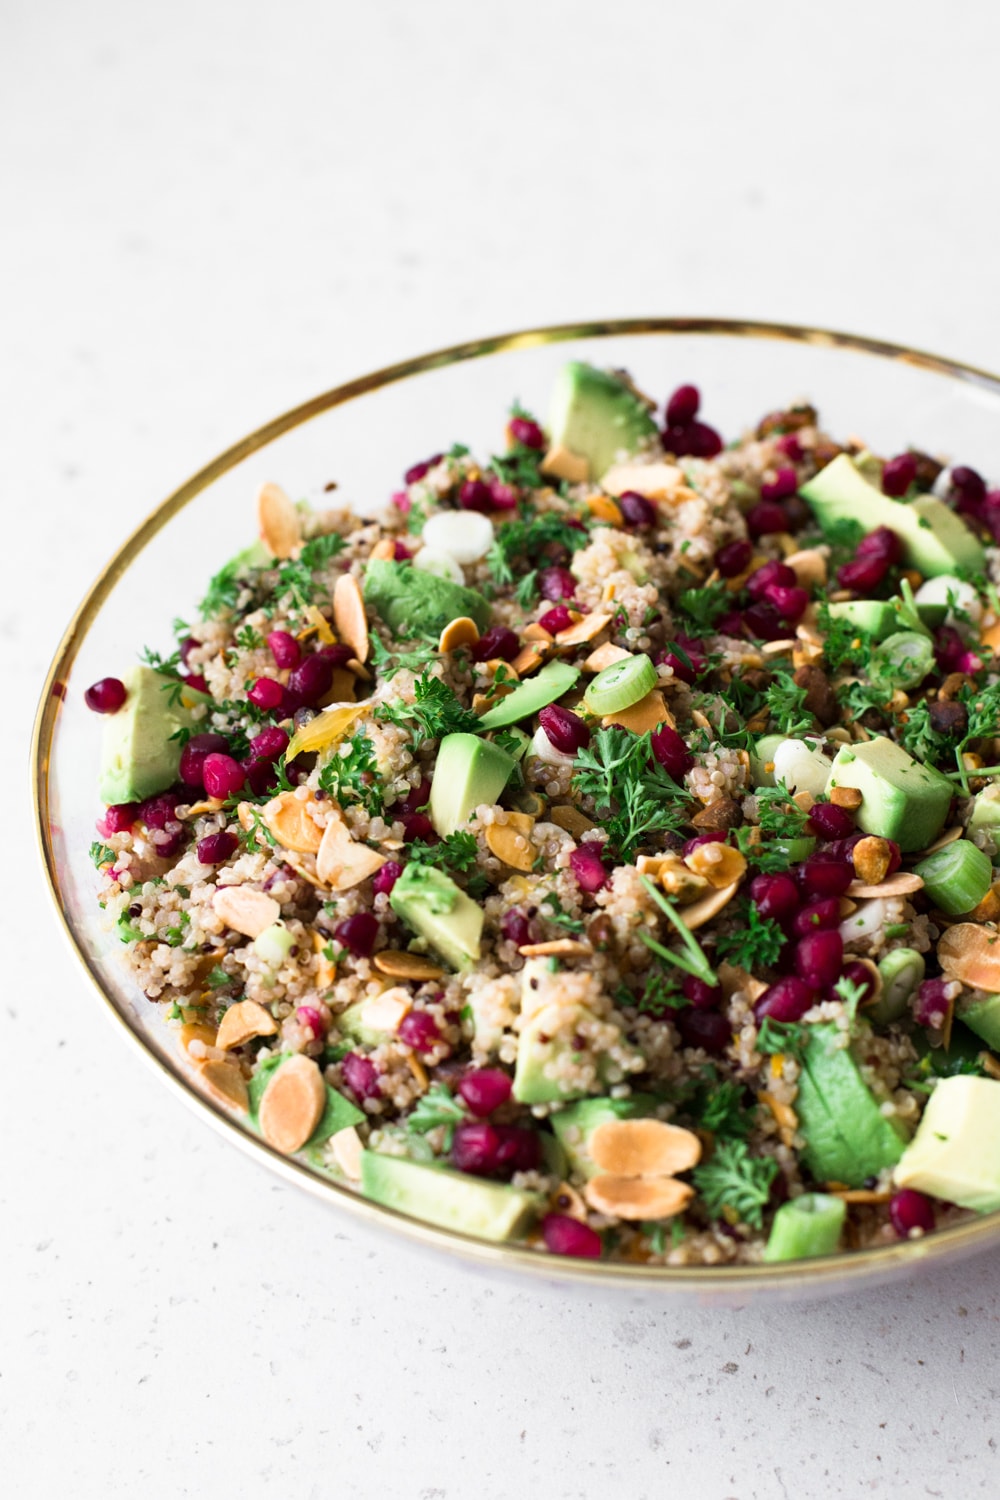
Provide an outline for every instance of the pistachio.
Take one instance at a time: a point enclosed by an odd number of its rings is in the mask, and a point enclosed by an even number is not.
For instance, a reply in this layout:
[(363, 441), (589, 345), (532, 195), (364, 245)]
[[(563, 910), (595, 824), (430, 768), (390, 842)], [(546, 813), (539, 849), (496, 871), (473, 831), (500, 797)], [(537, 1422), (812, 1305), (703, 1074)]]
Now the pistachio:
[(892, 848), (888, 840), (880, 837), (868, 836), (861, 839), (852, 851), (852, 859), (857, 878), (863, 884), (868, 886), (879, 885), (887, 876), (892, 860)]

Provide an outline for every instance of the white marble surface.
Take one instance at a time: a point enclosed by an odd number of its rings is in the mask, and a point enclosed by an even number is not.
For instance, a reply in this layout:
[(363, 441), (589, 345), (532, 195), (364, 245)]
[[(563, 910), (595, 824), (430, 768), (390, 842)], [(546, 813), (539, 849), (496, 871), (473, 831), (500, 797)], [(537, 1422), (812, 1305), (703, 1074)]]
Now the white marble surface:
[[(997, 12), (982, 4), (586, 3), (234, 3), (6, 2), (0, 10), (0, 473), (15, 545), (0, 607), (4, 697), (24, 735), (41, 675), (71, 606), (132, 521), (228, 440), (338, 379), (455, 338), (573, 316), (711, 312), (830, 323), (935, 348), (990, 366), (1000, 363), (994, 280), (1000, 212), (991, 184)], [(165, 1095), (103, 1022), (57, 937), (29, 852), (5, 867), (3, 1294), (0, 1303), (0, 1441), (5, 1492), (22, 1497), (324, 1496), (425, 1500), (702, 1496), (707, 1500), (839, 1495), (997, 1494), (996, 1256), (902, 1285), (815, 1306), (724, 1311), (636, 1307), (486, 1280), (388, 1244), (371, 1245), (320, 1205), (271, 1181)], [(15, 851), (31, 845), (23, 750), (7, 729), (1, 744)]]

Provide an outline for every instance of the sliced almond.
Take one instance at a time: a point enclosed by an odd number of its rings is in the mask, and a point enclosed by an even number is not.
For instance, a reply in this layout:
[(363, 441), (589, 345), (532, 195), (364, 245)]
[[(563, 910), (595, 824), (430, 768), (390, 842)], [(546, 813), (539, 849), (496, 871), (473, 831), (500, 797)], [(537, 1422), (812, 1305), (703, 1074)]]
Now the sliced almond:
[(627, 492), (631, 491), (653, 500), (676, 500), (678, 488), (683, 487), (683, 472), (678, 466), (662, 462), (646, 463), (623, 463), (612, 466), (601, 480), (602, 488), (612, 495), (618, 497)]
[(298, 856), (289, 851), (285, 856), (283, 862), (294, 871), (297, 876), (322, 892), (327, 890), (327, 884), (317, 876), (314, 863), (308, 863), (305, 857)]
[(408, 1066), (422, 1093), (428, 1092), (429, 1084), (429, 1079), (425, 1068), (419, 1056), (411, 1048), (406, 1051), (405, 1057)]
[(287, 1155), (297, 1152), (315, 1131), (326, 1106), (326, 1085), (318, 1064), (304, 1054), (295, 1054), (281, 1065), (272, 1076), (261, 1097), (258, 1116), (261, 1132), (265, 1140), (277, 1150)]
[(261, 808), (261, 818), (276, 840), (283, 848), (304, 853), (317, 853), (324, 833), (307, 811), (308, 803), (293, 792), (286, 791), (279, 794)]
[(583, 1199), (577, 1190), (570, 1183), (562, 1182), (551, 1196), (549, 1203), (550, 1211), (563, 1214), (582, 1220), (586, 1220), (586, 1206)]
[(830, 1196), (835, 1197), (848, 1204), (871, 1205), (884, 1204), (889, 1202), (893, 1195), (892, 1190), (856, 1189), (836, 1188), (828, 1185), (826, 1189)]
[(621, 509), (611, 497), (603, 494), (596, 494), (587, 497), (586, 503), (589, 511), (596, 519), (617, 528), (621, 526), (623, 519)]
[[(507, 662), (501, 658), (492, 658), (483, 663), (477, 664), (482, 672), (495, 678), (502, 667), (510, 679), (511, 676), (516, 684), (517, 675), (513, 670), (512, 664)], [(504, 690), (511, 691), (513, 684)]]
[(740, 851), (725, 843), (716, 842), (697, 846), (684, 860), (684, 864), (691, 870), (705, 879), (716, 889), (723, 889), (743, 878), (747, 869), (747, 861)]
[(412, 1008), (412, 999), (408, 991), (401, 986), (394, 986), (364, 1001), (362, 1012), (363, 1024), (375, 1031), (381, 1031), (391, 1034), (395, 1033), (402, 1021)]
[(615, 713), (603, 717), (602, 722), (603, 727), (617, 726), (627, 729), (638, 735), (653, 730), (662, 723), (666, 723), (672, 727), (676, 727), (676, 721), (665, 703), (662, 691), (655, 687), (641, 699), (628, 707)]
[(795, 552), (787, 556), (783, 561), (795, 572), (797, 584), (808, 588), (825, 585), (828, 576), (827, 561), (825, 554), (817, 549), (807, 549)]
[(242, 1000), (227, 1008), (220, 1023), (215, 1045), (225, 1051), (242, 1045), (256, 1037), (276, 1035), (279, 1027), (271, 1013), (262, 1005), (252, 1000)]
[(870, 884), (860, 881), (854, 881), (848, 886), (847, 893), (848, 897), (860, 899), (897, 897), (911, 894), (922, 888), (924, 883), (922, 879), (914, 873), (900, 870), (880, 883)]
[[(608, 642), (595, 649), (585, 660), (583, 664), (584, 670), (591, 673), (596, 673), (617, 662), (625, 659), (634, 654), (612, 643)], [(614, 616), (608, 616), (609, 621)]]
[(941, 967), (948, 976), (972, 988), (1000, 995), (1000, 931), (994, 927), (966, 922), (954, 925), (944, 932), (938, 943), (937, 956)]
[(694, 1195), (693, 1188), (672, 1178), (641, 1178), (602, 1174), (591, 1179), (584, 1188), (584, 1196), (591, 1207), (606, 1215), (627, 1220), (653, 1220), (671, 1217), (683, 1211)]
[(534, 826), (534, 819), (525, 814), (508, 813), (506, 823), (492, 823), (485, 828), (485, 840), (490, 851), (505, 864), (524, 872), (531, 872), (539, 851), (529, 838)]
[(347, 664), (347, 669), (354, 677), (366, 682), (373, 681), (373, 674), (355, 658), (351, 658)]
[(752, 1002), (759, 998), (765, 991), (768, 986), (765, 982), (754, 978), (749, 972), (738, 966), (723, 962), (717, 969), (717, 976), (726, 999), (738, 991), (746, 993)]
[(283, 560), (290, 558), (301, 541), (300, 518), (295, 506), (284, 491), (277, 484), (265, 483), (258, 489), (257, 500), (258, 529), (261, 541), (271, 556)]
[(760, 648), (762, 656), (769, 657), (791, 655), (796, 648), (797, 642), (793, 639), (780, 639), (767, 642)]
[(333, 986), (336, 978), (336, 966), (326, 954), (327, 938), (314, 928), (311, 933), (312, 945), (317, 958), (313, 976), (316, 990), (326, 990)]
[(348, 703), (354, 698), (357, 688), (357, 677), (348, 667), (333, 669), (330, 691), (320, 701), (320, 706), (324, 708), (328, 704), (337, 704)]
[(519, 953), (526, 958), (553, 956), (566, 958), (591, 956), (593, 951), (589, 944), (570, 938), (562, 938), (539, 943), (524, 945), (519, 948)]
[(360, 586), (353, 574), (346, 573), (339, 576), (336, 582), (333, 595), (334, 624), (340, 640), (351, 648), (356, 659), (363, 665), (367, 659), (369, 650), (369, 633), (365, 608)]
[(395, 543), (390, 537), (386, 537), (379, 540), (373, 547), (370, 554), (371, 560), (384, 560), (391, 561), (395, 559)]
[(770, 1111), (779, 1127), (783, 1143), (789, 1145), (799, 1125), (798, 1116), (790, 1104), (763, 1090), (758, 1096), (759, 1102), (765, 1105)]
[(243, 886), (225, 886), (217, 889), (212, 900), (213, 910), (230, 928), (252, 939), (256, 937), (280, 918), (281, 910), (279, 903), (265, 893)]
[(529, 644), (522, 648), (511, 664), (514, 671), (519, 678), (528, 675), (542, 665), (546, 655), (534, 646)]
[(403, 950), (392, 950), (386, 949), (376, 954), (372, 961), (374, 967), (380, 972), (389, 976), (415, 982), (423, 982), (437, 980), (444, 977), (445, 971), (441, 966), (425, 956)]
[(548, 816), (549, 820), (578, 840), (582, 839), (584, 834), (594, 829), (596, 825), (574, 806), (569, 804), (558, 804), (550, 808)]
[(549, 476), (565, 480), (570, 483), (581, 483), (586, 481), (589, 476), (589, 460), (576, 454), (561, 444), (554, 444), (546, 453), (539, 466), (542, 473)]
[(812, 792), (804, 789), (803, 791), (794, 793), (792, 797), (793, 803), (803, 812), (809, 813), (816, 804), (816, 799)]
[(565, 629), (557, 633), (555, 637), (556, 645), (561, 648), (573, 647), (594, 640), (612, 621), (614, 616), (598, 611), (593, 611)]
[(589, 1152), (601, 1172), (627, 1177), (670, 1176), (687, 1170), (697, 1164), (701, 1156), (701, 1142), (691, 1131), (654, 1119), (609, 1120), (595, 1128), (590, 1138)]
[(969, 914), (972, 920), (978, 922), (996, 922), (1000, 914), (1000, 892), (995, 884), (990, 889), (982, 900)]
[(249, 1109), (249, 1096), (246, 1082), (238, 1065), (234, 1062), (213, 1059), (201, 1063), (198, 1068), (198, 1077), (205, 1091), (213, 1101), (225, 1108), (247, 1113)]
[(870, 992), (862, 1003), (865, 1007), (873, 1005), (881, 998), (883, 986), (883, 979), (876, 964), (871, 959), (861, 958), (852, 961), (859, 963), (865, 968), (869, 975), (873, 986)]
[(861, 791), (853, 787), (833, 787), (829, 793), (829, 800), (834, 804), (850, 810), (854, 810), (861, 806), (863, 798)]
[(198, 1043), (206, 1047), (218, 1045), (216, 1039), (217, 1035), (215, 1027), (204, 1021), (195, 1021), (183, 1024), (178, 1034), (181, 1047), (183, 1051), (188, 1052), (192, 1043)]
[(476, 622), (469, 617), (458, 617), (449, 622), (440, 635), (438, 649), (442, 653), (448, 653), (464, 646), (474, 646), (481, 637)]
[(522, 632), (522, 640), (529, 643), (548, 645), (554, 640), (553, 635), (537, 621), (528, 624)]
[(331, 1135), (329, 1144), (336, 1163), (350, 1181), (360, 1181), (363, 1149), (361, 1139), (356, 1129), (351, 1125)]
[(696, 930), (709, 921), (728, 904), (739, 888), (739, 881), (714, 891), (690, 905), (681, 907), (678, 913), (689, 931)]
[[(338, 862), (335, 868), (328, 866), (325, 882), (334, 893), (343, 893), (354, 888), (368, 879), (386, 862), (387, 857), (351, 839), (348, 844), (339, 846)], [(319, 856), (317, 856), (317, 868), (319, 873)]]
[(207, 798), (192, 804), (188, 807), (185, 817), (189, 819), (205, 814), (214, 813), (222, 810), (225, 804), (223, 799)]

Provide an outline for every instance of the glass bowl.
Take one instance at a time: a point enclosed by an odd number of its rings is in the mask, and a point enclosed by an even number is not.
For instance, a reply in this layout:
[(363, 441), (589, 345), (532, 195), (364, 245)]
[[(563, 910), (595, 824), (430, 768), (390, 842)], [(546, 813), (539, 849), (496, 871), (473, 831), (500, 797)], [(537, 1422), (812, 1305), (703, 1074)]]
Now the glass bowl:
[(1000, 1214), (977, 1218), (916, 1241), (798, 1263), (727, 1268), (665, 1268), (558, 1258), (526, 1248), (489, 1244), (385, 1209), (280, 1154), (201, 1094), (159, 1012), (133, 985), (119, 959), (117, 941), (102, 930), (89, 850), (99, 809), (96, 787), (100, 724), (83, 704), (84, 687), (123, 666), (144, 644), (170, 653), (172, 619), (194, 610), (209, 576), (254, 534), (253, 496), (259, 483), (272, 478), (294, 496), (318, 500), (329, 482), (364, 515), (380, 509), (410, 464), (459, 440), (478, 452), (493, 451), (512, 399), (544, 414), (554, 375), (568, 357), (629, 369), (642, 388), (663, 397), (682, 382), (702, 388), (705, 418), (731, 438), (767, 412), (806, 398), (819, 407), (823, 427), (839, 437), (860, 434), (877, 452), (893, 453), (911, 444), (1000, 475), (1000, 379), (958, 363), (884, 343), (816, 329), (709, 319), (643, 319), (552, 327), (487, 338), (415, 358), (340, 386), (283, 415), (228, 449), (159, 505), (110, 560), (70, 622), (45, 682), (35, 725), (33, 771), (42, 859), (59, 918), (86, 975), (123, 1033), (169, 1087), (233, 1142), (278, 1173), (366, 1224), (484, 1267), (652, 1295), (678, 1294), (738, 1304), (761, 1294), (815, 1296), (900, 1273), (997, 1242)]

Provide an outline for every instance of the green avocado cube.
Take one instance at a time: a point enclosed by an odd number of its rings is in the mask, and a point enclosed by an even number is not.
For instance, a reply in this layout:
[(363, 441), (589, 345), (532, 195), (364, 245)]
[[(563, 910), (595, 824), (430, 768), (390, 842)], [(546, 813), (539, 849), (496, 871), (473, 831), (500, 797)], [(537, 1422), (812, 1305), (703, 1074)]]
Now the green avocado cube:
[(390, 903), (394, 911), (436, 950), (454, 970), (470, 969), (480, 958), (484, 911), (444, 871), (410, 862), (396, 882), (390, 896)]
[(516, 760), (499, 746), (470, 733), (454, 733), (444, 736), (440, 743), (430, 797), (430, 817), (438, 834), (444, 838), (466, 825), (478, 805), (494, 805), (516, 768)]
[(458, 1171), (365, 1150), (362, 1155), (361, 1184), (363, 1194), (373, 1201), (429, 1223), (491, 1241), (502, 1242), (519, 1237), (542, 1208), (541, 1195), (503, 1184), (489, 1181)]
[(937, 771), (916, 761), (894, 742), (884, 737), (876, 737), (871, 740), (841, 747), (835, 758), (826, 784), (827, 795), (835, 787), (852, 787), (860, 791), (863, 799), (857, 814), (858, 827), (866, 833), (895, 840), (905, 853), (925, 849), (940, 832), (946, 820), (953, 794), (951, 783)]
[(979, 1212), (991, 1212), (1000, 1209), (1000, 1083), (991, 1079), (966, 1074), (945, 1078), (938, 1082), (929, 1098), (915, 1136), (895, 1168), (894, 1181), (899, 1187), (910, 1188)]
[(806, 1146), (801, 1154), (812, 1175), (820, 1182), (837, 1181), (853, 1188), (900, 1160), (908, 1136), (897, 1116), (882, 1114), (881, 1102), (863, 1080), (858, 1064), (850, 1048), (839, 1045), (843, 1035), (833, 1023), (819, 1023), (809, 1027), (796, 1105)]
[(559, 660), (547, 663), (538, 673), (522, 682), (484, 714), (479, 721), (483, 731), (491, 731), (514, 724), (518, 721), (533, 715), (560, 698), (573, 687), (580, 675), (579, 669)]
[(873, 636), (876, 641), (881, 641), (898, 630), (898, 616), (892, 601), (874, 600), (853, 600), (834, 603), (828, 606), (829, 614), (832, 619), (842, 619), (847, 621), (855, 628)]
[(399, 563), (385, 559), (373, 559), (367, 564), (363, 588), (365, 604), (376, 612), (395, 634), (438, 636), (447, 624), (456, 618), (467, 617), (474, 620), (481, 633), (488, 628), (491, 610), (489, 602), (479, 592), (405, 563)]
[(104, 724), (99, 793), (104, 803), (113, 804), (141, 801), (171, 786), (177, 779), (182, 746), (179, 734), (193, 724), (190, 712), (179, 700), (179, 683), (145, 665), (138, 665), (125, 672), (122, 678), (127, 694), (126, 701), (116, 713), (106, 716)]
[(960, 1001), (957, 1012), (962, 1022), (994, 1051), (1000, 1050), (1000, 995), (991, 994), (970, 1003)]
[(551, 399), (549, 428), (552, 445), (562, 446), (587, 461), (591, 480), (600, 480), (620, 455), (633, 456), (657, 431), (656, 423), (647, 406), (624, 381), (615, 374), (579, 361), (566, 363), (557, 377)]

